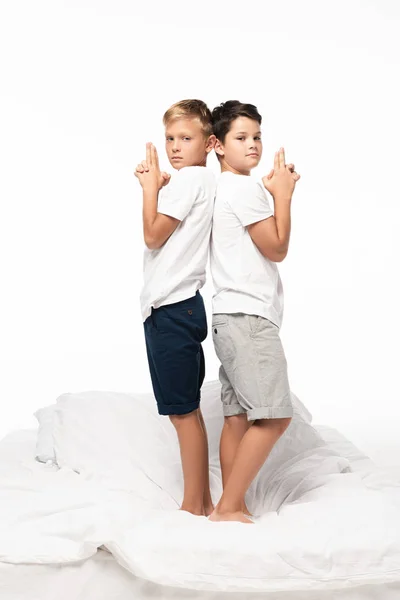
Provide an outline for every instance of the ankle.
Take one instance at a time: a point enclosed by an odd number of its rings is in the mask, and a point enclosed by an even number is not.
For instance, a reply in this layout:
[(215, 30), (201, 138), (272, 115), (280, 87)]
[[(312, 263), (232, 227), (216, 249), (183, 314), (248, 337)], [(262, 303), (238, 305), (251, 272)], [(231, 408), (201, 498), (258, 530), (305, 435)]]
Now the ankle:
[(217, 506), (216, 507), (216, 511), (221, 514), (240, 512), (242, 511), (244, 504), (244, 498), (243, 500), (231, 501), (224, 500), (219, 502)]
[(205, 510), (203, 504), (196, 504), (187, 502), (183, 502), (180, 508), (180, 510), (182, 510), (190, 513), (197, 516), (204, 516), (205, 512)]

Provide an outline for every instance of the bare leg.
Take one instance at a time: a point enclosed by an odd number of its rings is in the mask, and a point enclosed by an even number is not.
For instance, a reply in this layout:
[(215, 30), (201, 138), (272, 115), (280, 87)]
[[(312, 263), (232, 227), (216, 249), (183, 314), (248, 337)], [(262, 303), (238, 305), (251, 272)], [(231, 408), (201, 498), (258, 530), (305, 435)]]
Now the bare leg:
[[(221, 436), (220, 447), (220, 461), (221, 465), (223, 489), (224, 489), (230, 476), (237, 451), (244, 435), (252, 424), (252, 422), (247, 420), (247, 416), (244, 412), (243, 414), (234, 415), (224, 418), (224, 424)], [(250, 516), (250, 513), (244, 501), (241, 511)]]
[(206, 427), (202, 413), (200, 407), (198, 410), (198, 417), (203, 430), (206, 443), (206, 453), (207, 451), (206, 459), (205, 482), (204, 492), (203, 497), (203, 502), (205, 515), (208, 516), (213, 512), (214, 508), (213, 504), (210, 490), (209, 469), (209, 452), (208, 439)]
[(185, 415), (171, 415), (170, 419), (177, 432), (180, 447), (184, 484), (184, 496), (181, 509), (189, 512), (195, 515), (205, 515), (203, 499), (205, 486), (205, 477), (207, 465), (207, 444), (203, 429), (199, 419), (197, 410), (194, 411)]
[(275, 443), (284, 432), (290, 423), (291, 418), (282, 418), (280, 419), (264, 419), (255, 421), (252, 427), (250, 427), (243, 437), (236, 454), (230, 475), (221, 498), (210, 519), (214, 521), (231, 520), (252, 523), (242, 514), (242, 508), (246, 491), (264, 463)]

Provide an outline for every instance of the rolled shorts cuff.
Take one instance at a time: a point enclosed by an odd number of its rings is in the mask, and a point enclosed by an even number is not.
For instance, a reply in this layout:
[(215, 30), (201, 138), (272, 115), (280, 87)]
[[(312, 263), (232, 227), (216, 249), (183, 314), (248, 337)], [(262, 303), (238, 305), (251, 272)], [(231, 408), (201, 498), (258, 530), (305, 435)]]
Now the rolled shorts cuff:
[(198, 409), (200, 404), (200, 399), (197, 401), (185, 404), (171, 405), (163, 405), (159, 403), (157, 404), (159, 415), (181, 415), (188, 414)]
[(247, 415), (248, 421), (263, 419), (289, 418), (293, 417), (293, 408), (289, 405), (290, 406), (270, 407), (258, 407), (254, 409), (247, 411)]

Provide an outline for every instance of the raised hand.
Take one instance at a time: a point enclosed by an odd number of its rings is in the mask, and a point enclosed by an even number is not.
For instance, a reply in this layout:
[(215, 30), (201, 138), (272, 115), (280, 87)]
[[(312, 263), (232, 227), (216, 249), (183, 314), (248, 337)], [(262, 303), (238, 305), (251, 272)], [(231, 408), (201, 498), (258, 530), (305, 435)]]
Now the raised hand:
[(158, 190), (169, 183), (171, 177), (168, 173), (160, 171), (157, 151), (155, 147), (152, 143), (146, 143), (146, 159), (137, 165), (134, 175), (138, 178), (142, 188), (152, 188)]
[(300, 179), (300, 175), (296, 173), (294, 164), (285, 165), (285, 156), (284, 149), (282, 148), (277, 152), (275, 153), (274, 162), (274, 168), (262, 179), (264, 186), (271, 194), (274, 198), (278, 197), (291, 198), (295, 187), (296, 182)]

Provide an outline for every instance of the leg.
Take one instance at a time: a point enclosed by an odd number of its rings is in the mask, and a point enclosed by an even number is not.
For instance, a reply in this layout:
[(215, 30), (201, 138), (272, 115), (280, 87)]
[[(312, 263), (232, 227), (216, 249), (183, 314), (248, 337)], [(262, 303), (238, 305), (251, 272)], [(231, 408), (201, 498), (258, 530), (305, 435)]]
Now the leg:
[[(219, 370), (219, 377), (221, 384), (221, 397), (223, 405), (224, 415), (224, 424), (221, 436), (220, 445), (220, 462), (221, 466), (223, 489), (229, 477), (237, 450), (242, 439), (251, 424), (248, 420), (246, 412), (239, 403), (235, 391), (222, 364)], [(251, 515), (244, 501), (242, 511), (249, 516)], [(221, 316), (217, 317), (221, 322)]]
[[(221, 436), (220, 447), (220, 458), (223, 488), (225, 489), (226, 485), (231, 473), (233, 465), (238, 449), (243, 437), (248, 430), (252, 423), (247, 420), (247, 415), (244, 413), (230, 416), (224, 418), (224, 424)], [(244, 501), (243, 502), (242, 511), (249, 516), (250, 514)]]
[(206, 472), (208, 461), (208, 453), (207, 442), (197, 409), (188, 414), (184, 415), (170, 415), (170, 419), (177, 432), (180, 447), (184, 484), (184, 498), (181, 506), (181, 510), (185, 510), (195, 515), (205, 515), (204, 502), (204, 493), (206, 482)]
[(233, 314), (219, 316), (219, 325), (213, 329), (214, 338), (220, 359), (231, 382), (237, 404), (232, 411), (229, 405), (223, 407), (225, 415), (236, 414), (240, 407), (254, 423), (243, 436), (233, 462), (230, 474), (220, 501), (210, 519), (215, 520), (227, 519), (251, 522), (240, 512), (246, 491), (267, 458), (273, 446), (289, 425), (293, 411), (291, 403), (286, 361), (279, 335), (279, 328), (267, 319), (254, 315)]
[(159, 414), (168, 415), (177, 432), (180, 449), (184, 482), (184, 496), (181, 508), (197, 515), (204, 515), (204, 502), (206, 473), (208, 478), (208, 450), (206, 434), (199, 416), (200, 389), (204, 378), (204, 360), (200, 340), (205, 338), (208, 330), (203, 302), (200, 293), (183, 301), (160, 307), (152, 312), (151, 344), (149, 348), (152, 367), (151, 371), (154, 391), (156, 395)]
[(273, 446), (289, 425), (291, 418), (279, 418), (277, 419), (262, 419), (255, 421), (254, 425), (246, 432), (240, 444), (234, 460), (230, 475), (219, 503), (210, 517), (212, 521), (233, 520), (252, 523), (241, 512), (245, 494), (248, 488), (267, 458)]
[[(203, 498), (204, 511), (206, 516), (210, 515), (214, 509), (210, 490), (209, 469), (209, 449), (207, 431), (203, 416), (199, 406), (198, 413), (199, 420), (204, 434), (207, 453), (206, 458), (205, 483)], [(199, 367), (198, 390), (198, 396), (201, 397), (201, 389), (205, 376), (205, 361), (203, 349), (200, 343), (199, 350)], [(202, 335), (206, 334), (205, 330)]]
[(208, 438), (205, 424), (203, 416), (200, 407), (198, 410), (198, 416), (203, 432), (205, 440), (206, 454), (206, 458), (205, 479), (203, 499), (204, 511), (205, 515), (208, 516), (213, 512), (214, 508), (213, 504), (210, 490), (209, 471), (209, 465)]

